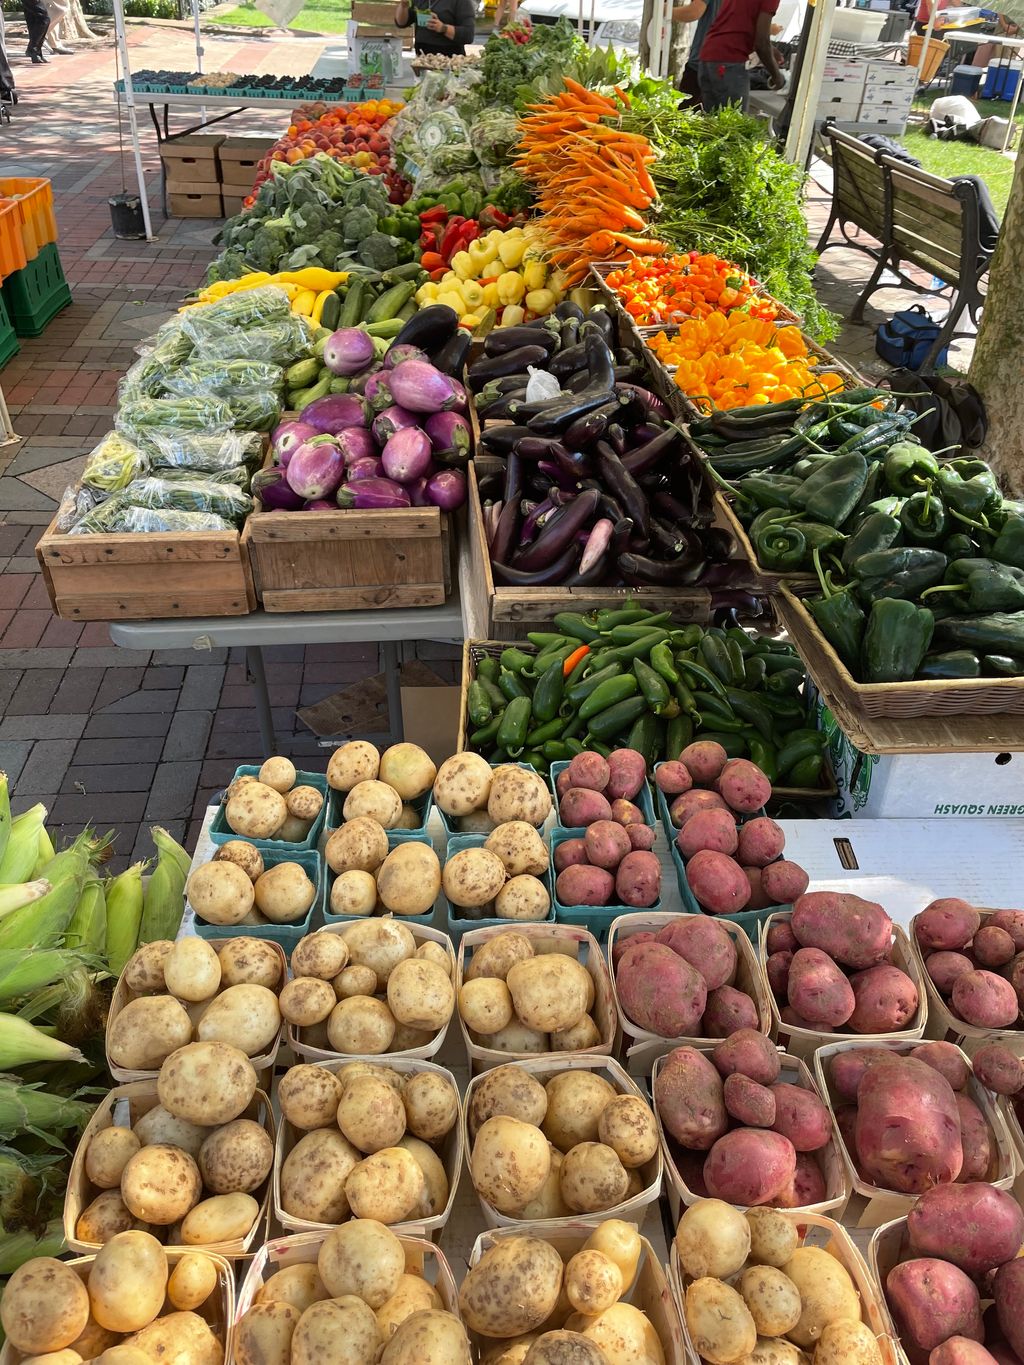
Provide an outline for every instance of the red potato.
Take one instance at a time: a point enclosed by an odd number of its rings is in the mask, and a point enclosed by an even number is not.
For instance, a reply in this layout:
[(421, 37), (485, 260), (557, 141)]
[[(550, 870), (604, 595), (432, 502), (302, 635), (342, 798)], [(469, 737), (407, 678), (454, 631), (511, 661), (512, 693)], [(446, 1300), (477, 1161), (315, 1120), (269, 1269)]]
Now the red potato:
[(788, 1209), (805, 1208), (824, 1202), (827, 1198), (827, 1187), (824, 1176), (815, 1156), (810, 1153), (798, 1152), (793, 1178), (787, 1186), (776, 1195), (772, 1202), (774, 1207)]
[(885, 1292), (899, 1332), (900, 1340), (912, 1361), (924, 1361), (931, 1350), (953, 1336), (962, 1336), (976, 1342), (982, 1342), (981, 1310), (978, 1290), (964, 1272), (948, 1262), (936, 1258), (924, 1257), (903, 1262), (894, 1267), (886, 1277)]
[(996, 1365), (1024, 1365), (1021, 1359), (1006, 1342), (995, 1342), (989, 1348)]
[(983, 1345), (962, 1336), (955, 1336), (935, 1348), (928, 1357), (928, 1365), (998, 1365), (996, 1359)]
[(1015, 1095), (1024, 1085), (1024, 1063), (1004, 1044), (993, 1043), (984, 1045), (973, 1055), (972, 1062), (975, 1076), (988, 1090), (1001, 1095)]
[(632, 850), (647, 851), (653, 849), (656, 837), (655, 830), (646, 824), (642, 823), (631, 823), (625, 826)]
[(1014, 957), (1016, 950), (1013, 938), (1006, 930), (995, 925), (987, 924), (975, 934), (971, 947), (972, 953), (979, 966), (996, 969), (1010, 962)]
[(985, 970), (974, 970), (957, 978), (953, 986), (952, 1005), (954, 1011), (963, 1021), (981, 1028), (996, 1029), (1008, 1028), (1016, 1024), (1019, 1012), (1017, 995), (1013, 985), (1004, 978)]
[(958, 898), (942, 898), (932, 902), (915, 919), (914, 932), (918, 942), (924, 949), (958, 950), (970, 941), (980, 926), (980, 916), (977, 910), (967, 902)]
[(737, 1072), (726, 1076), (723, 1089), (725, 1105), (729, 1114), (740, 1123), (752, 1127), (772, 1128), (776, 1119), (776, 1100), (773, 1090)]
[(618, 798), (612, 802), (612, 819), (624, 827), (640, 824), (645, 824), (645, 817), (640, 807), (630, 801), (623, 798)]
[(701, 786), (708, 786), (718, 778), (728, 760), (728, 756), (723, 746), (713, 741), (697, 741), (687, 746), (679, 755), (679, 761), (683, 763), (690, 773), (694, 783)]
[(882, 1034), (900, 1031), (910, 1025), (918, 1009), (918, 991), (910, 977), (898, 968), (885, 964), (854, 973), (850, 980), (856, 1002), (854, 1010), (847, 1022), (847, 1029), (860, 1034)]
[(855, 1148), (863, 1165), (875, 1184), (904, 1194), (920, 1194), (934, 1185), (955, 1180), (963, 1164), (960, 1117), (954, 1093), (942, 1076), (923, 1063), (911, 1058), (894, 1056), (869, 1066), (859, 1085)]
[(611, 775), (609, 764), (601, 754), (593, 751), (585, 751), (572, 757), (567, 769), (569, 787), (595, 790), (604, 793)]
[(787, 1005), (781, 1011), (780, 1017), (783, 1023), (789, 1026), (826, 1034), (836, 1032), (835, 1028), (829, 1024), (811, 1022), (798, 1013), (792, 1006)]
[(657, 935), (658, 942), (665, 944), (699, 971), (709, 990), (732, 984), (735, 978), (738, 958), (734, 941), (728, 932), (720, 923), (702, 916), (690, 915), (676, 918), (663, 927)]
[(615, 874), (615, 892), (618, 903), (637, 909), (654, 907), (660, 898), (661, 864), (656, 855), (648, 851), (629, 851), (622, 860)]
[(694, 789), (683, 794), (675, 799), (670, 805), (670, 819), (675, 827), (680, 828), (694, 815), (703, 810), (719, 809), (723, 810), (727, 809), (724, 801), (718, 793), (701, 789)]
[(676, 845), (685, 860), (706, 849), (729, 855), (735, 854), (738, 846), (738, 836), (735, 819), (731, 813), (725, 810), (713, 809), (698, 812), (680, 829), (675, 839)]
[(731, 1131), (718, 1139), (711, 1148), (704, 1166), (704, 1179), (711, 1196), (743, 1208), (772, 1202), (792, 1181), (796, 1167), (796, 1152), (789, 1140), (775, 1131), (745, 1128)]
[(805, 870), (793, 861), (781, 859), (763, 868), (762, 883), (769, 905), (786, 905), (794, 903), (805, 894), (809, 885), (809, 877)]
[(559, 817), (563, 828), (575, 828), (588, 826), (598, 820), (611, 820), (611, 805), (602, 793), (587, 788), (570, 788), (561, 799), (559, 805)]
[(706, 984), (695, 968), (664, 945), (655, 943), (627, 949), (620, 960), (616, 980), (619, 1001), (628, 1018), (641, 1029), (665, 1038), (698, 1037), (707, 998)]
[(1009, 1345), (1018, 1356), (1024, 1355), (1024, 1260), (1016, 1258), (1003, 1265), (996, 1274), (992, 1290), (997, 1309), (999, 1323)]
[(787, 997), (789, 976), (794, 953), (787, 950), (772, 953), (766, 960), (766, 971), (770, 987), (777, 998), (784, 1001)]
[(587, 826), (584, 841), (588, 860), (593, 865), (614, 872), (631, 848), (628, 836), (622, 826), (613, 820), (597, 820)]
[(778, 1083), (771, 1088), (775, 1098), (776, 1114), (772, 1127), (790, 1140), (797, 1152), (812, 1152), (824, 1147), (832, 1136), (832, 1127), (828, 1109), (813, 1091), (787, 1083)]
[(740, 1029), (756, 1029), (759, 1022), (757, 1008), (754, 1001), (747, 993), (726, 985), (709, 992), (702, 1022), (704, 1033), (709, 1037), (726, 1038)]
[(970, 1074), (969, 1068), (959, 1049), (953, 1044), (940, 1041), (933, 1041), (916, 1046), (909, 1055), (931, 1067), (944, 1077), (954, 1091), (961, 1091), (966, 1087)]
[(794, 1010), (813, 1027), (824, 1025), (835, 1027), (845, 1024), (854, 1011), (856, 1000), (852, 986), (828, 954), (817, 948), (802, 948), (794, 955), (790, 968), (788, 983), (788, 999)]
[(717, 788), (731, 810), (744, 813), (753, 813), (763, 808), (771, 797), (771, 783), (762, 770), (749, 760), (736, 758), (728, 760), (717, 779)]
[(610, 904), (614, 891), (614, 879), (611, 873), (604, 869), (580, 864), (572, 864), (558, 873), (555, 887), (556, 897), (563, 906), (576, 906), (581, 905), (602, 906)]
[(605, 792), (609, 799), (624, 798), (631, 801), (637, 796), (646, 778), (646, 760), (638, 751), (626, 748), (613, 750), (607, 760), (610, 771), (610, 775)]
[(686, 865), (686, 877), (691, 891), (700, 905), (713, 914), (726, 914), (737, 913), (745, 908), (750, 897), (750, 886), (741, 868), (729, 857), (724, 854), (709, 850), (702, 850), (694, 855)]
[(785, 950), (795, 952), (800, 946), (788, 920), (775, 919), (769, 927), (766, 938), (766, 949), (769, 954)]
[(561, 799), (572, 786), (571, 778), (570, 780), (568, 769), (563, 769), (558, 775), (556, 779), (556, 794), (560, 801)]
[(1024, 1214), (1013, 1195), (984, 1182), (937, 1185), (922, 1194), (907, 1215), (907, 1233), (912, 1251), (917, 1255), (941, 1257), (952, 1262), (973, 1279), (1013, 1259), (1024, 1244)]
[(1010, 968), (1008, 977), (1018, 999), (1020, 1006), (1024, 1009), (1024, 953), (1020, 953), (1014, 960)]
[(965, 1093), (956, 1093), (955, 1098), (960, 1120), (963, 1157), (961, 1169), (956, 1178), (957, 1183), (966, 1183), (986, 1180), (992, 1161), (994, 1141), (991, 1130), (980, 1108)]
[(939, 992), (946, 996), (951, 995), (956, 980), (974, 970), (974, 965), (969, 958), (958, 952), (947, 950), (939, 950), (930, 954), (925, 961), (925, 969)]
[(892, 936), (892, 921), (881, 905), (863, 899), (853, 894), (833, 892), (815, 892), (801, 895), (794, 904), (791, 923), (794, 934), (802, 947), (820, 949), (842, 966), (864, 970), (888, 959)]
[(838, 1098), (841, 1102), (855, 1104), (860, 1082), (869, 1066), (878, 1060), (885, 1060), (894, 1055), (884, 1048), (858, 1047), (834, 1055), (830, 1060), (829, 1077)]
[(724, 1087), (721, 1077), (706, 1055), (688, 1047), (676, 1048), (665, 1058), (653, 1083), (653, 1095), (658, 1114), (665, 1131), (684, 1147), (691, 1150), (706, 1151), (728, 1130), (729, 1120), (724, 1101)]
[(767, 1037), (753, 1029), (741, 1029), (719, 1042), (711, 1054), (713, 1063), (724, 1078), (734, 1074), (742, 1075), (766, 1087), (770, 1086), (777, 1080), (781, 1066), (780, 1053)]
[(763, 868), (777, 859), (782, 853), (785, 846), (785, 835), (780, 825), (768, 817), (759, 817), (745, 822), (739, 829), (738, 842), (738, 858), (742, 865)]
[(759, 910), (768, 908), (773, 903), (769, 898), (764, 889), (762, 873), (764, 871), (760, 867), (744, 866), (742, 870), (748, 881), (750, 888), (750, 895), (746, 908), (750, 910)]
[(554, 848), (554, 865), (557, 873), (572, 865), (588, 865), (588, 859), (585, 840), (580, 838), (572, 838), (563, 841)]
[(1024, 911), (1007, 909), (1001, 909), (994, 912), (985, 921), (986, 927), (992, 925), (1000, 928), (1009, 933), (1014, 942), (1016, 952), (1024, 949)]
[(654, 779), (657, 786), (662, 793), (668, 796), (675, 796), (684, 793), (693, 787), (693, 778), (685, 765), (676, 759), (660, 763), (654, 771)]
[(615, 945), (613, 951), (613, 966), (617, 969), (624, 953), (631, 947), (638, 947), (644, 943), (653, 943), (658, 941), (654, 933), (650, 931), (638, 931), (626, 937), (619, 938)]

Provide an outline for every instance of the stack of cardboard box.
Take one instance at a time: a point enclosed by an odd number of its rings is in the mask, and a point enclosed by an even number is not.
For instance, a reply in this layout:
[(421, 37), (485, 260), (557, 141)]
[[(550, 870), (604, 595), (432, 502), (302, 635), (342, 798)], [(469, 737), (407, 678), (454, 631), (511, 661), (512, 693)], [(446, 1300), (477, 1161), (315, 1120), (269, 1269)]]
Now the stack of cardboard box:
[(240, 209), (243, 200), (252, 190), (259, 160), (274, 143), (269, 136), (260, 134), (231, 136), (212, 133), (198, 133), (177, 138), (163, 144), (161, 153), (165, 171), (169, 212), (172, 217), (216, 218), (235, 215)]

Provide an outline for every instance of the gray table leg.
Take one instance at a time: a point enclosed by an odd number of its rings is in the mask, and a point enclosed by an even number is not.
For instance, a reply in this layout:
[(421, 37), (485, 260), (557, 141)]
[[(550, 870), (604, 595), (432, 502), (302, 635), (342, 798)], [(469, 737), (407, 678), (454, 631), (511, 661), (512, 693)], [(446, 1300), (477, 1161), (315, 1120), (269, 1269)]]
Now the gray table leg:
[(382, 669), (385, 678), (388, 707), (389, 730), (393, 743), (402, 742), (404, 735), (401, 701), (400, 668), (399, 655), (397, 641), (382, 641), (380, 647)]
[(261, 647), (257, 645), (245, 647), (248, 680), (253, 687), (260, 735), (265, 758), (277, 752), (272, 712)]

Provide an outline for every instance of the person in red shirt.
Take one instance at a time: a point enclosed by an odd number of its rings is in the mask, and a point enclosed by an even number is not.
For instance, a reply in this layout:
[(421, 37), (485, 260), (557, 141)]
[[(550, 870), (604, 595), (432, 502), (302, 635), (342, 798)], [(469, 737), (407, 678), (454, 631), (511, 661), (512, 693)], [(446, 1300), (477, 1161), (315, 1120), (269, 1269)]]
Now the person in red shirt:
[(756, 52), (769, 75), (771, 88), (779, 90), (784, 83), (770, 42), (772, 19), (778, 8), (779, 0), (722, 0), (721, 7), (703, 42), (699, 55), (698, 75), (703, 106), (708, 113), (728, 103), (738, 103), (745, 110), (749, 99), (750, 83), (747, 61), (752, 51)]

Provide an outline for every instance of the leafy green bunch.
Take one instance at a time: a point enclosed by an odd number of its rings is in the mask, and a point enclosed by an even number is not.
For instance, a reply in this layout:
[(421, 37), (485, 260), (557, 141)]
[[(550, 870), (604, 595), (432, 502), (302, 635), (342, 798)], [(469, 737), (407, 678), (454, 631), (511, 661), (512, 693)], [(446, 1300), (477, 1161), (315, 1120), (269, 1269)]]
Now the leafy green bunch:
[(481, 103), (488, 106), (521, 107), (519, 100), (521, 87), (527, 87), (543, 71), (563, 69), (572, 58), (588, 51), (573, 25), (564, 17), (553, 24), (536, 24), (529, 42), (518, 44), (493, 33), (485, 47), (481, 66), (483, 81), (479, 89)]

